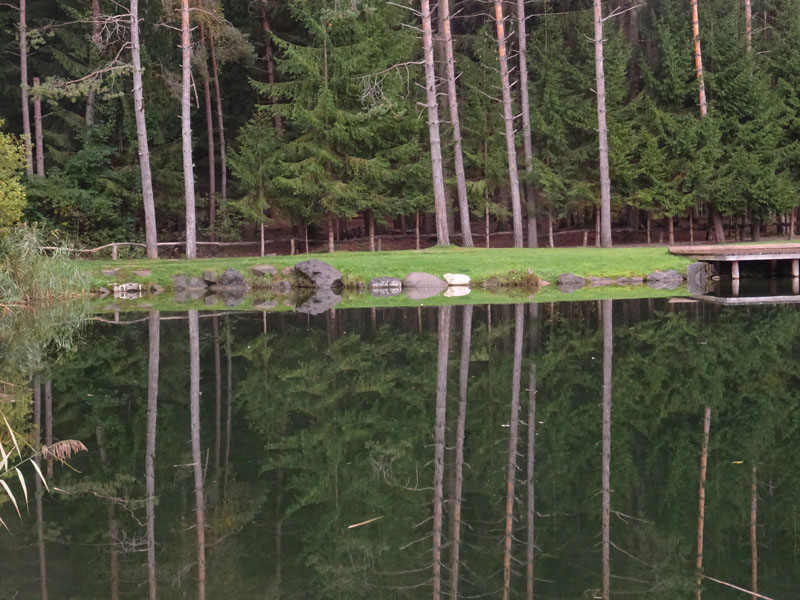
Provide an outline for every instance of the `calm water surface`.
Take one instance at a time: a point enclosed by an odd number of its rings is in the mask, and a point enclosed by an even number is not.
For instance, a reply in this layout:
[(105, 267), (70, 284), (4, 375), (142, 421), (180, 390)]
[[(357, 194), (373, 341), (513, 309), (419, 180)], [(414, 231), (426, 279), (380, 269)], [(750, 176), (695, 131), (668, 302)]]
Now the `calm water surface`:
[[(124, 314), (125, 325), (92, 321), (75, 349), (57, 356), (41, 377), (42, 437), (81, 439), (90, 450), (72, 460), (74, 471), (56, 464), (50, 484), (60, 489), (19, 520), (7, 504), (1, 509), (14, 534), (0, 533), (0, 598), (70, 599), (127, 598), (329, 598), (696, 598), (698, 542), (702, 539), (703, 572), (710, 577), (779, 600), (797, 597), (800, 586), (798, 512), (800, 493), (800, 312), (795, 306), (724, 307), (659, 299), (537, 305), (341, 310), (321, 315), (172, 313)], [(702, 597), (725, 600), (752, 596), (705, 578)], [(702, 475), (705, 475), (702, 538), (698, 534)]]

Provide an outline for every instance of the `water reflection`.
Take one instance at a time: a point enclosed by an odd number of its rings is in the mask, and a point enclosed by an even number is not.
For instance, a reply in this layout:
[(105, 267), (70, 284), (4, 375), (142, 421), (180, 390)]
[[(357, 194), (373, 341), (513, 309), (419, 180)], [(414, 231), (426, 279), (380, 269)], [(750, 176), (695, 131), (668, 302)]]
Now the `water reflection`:
[[(13, 520), (14, 538), (0, 550), (0, 574), (12, 597), (93, 597), (446, 598), (684, 597), (735, 598), (729, 584), (774, 598), (789, 598), (799, 583), (794, 522), (800, 491), (798, 444), (800, 312), (792, 306), (731, 308), (656, 300), (533, 306), (478, 306), (349, 311), (317, 316), (271, 313), (221, 315), (152, 313), (111, 323), (95, 323), (76, 352), (51, 356), (34, 388), (32, 441), (47, 433), (47, 414), (52, 415), (51, 435), (95, 441), (89, 455), (75, 458), (76, 472), (55, 467), (53, 484), (68, 494), (36, 494), (36, 519)], [(47, 377), (51, 380), (52, 414), (45, 402)]]

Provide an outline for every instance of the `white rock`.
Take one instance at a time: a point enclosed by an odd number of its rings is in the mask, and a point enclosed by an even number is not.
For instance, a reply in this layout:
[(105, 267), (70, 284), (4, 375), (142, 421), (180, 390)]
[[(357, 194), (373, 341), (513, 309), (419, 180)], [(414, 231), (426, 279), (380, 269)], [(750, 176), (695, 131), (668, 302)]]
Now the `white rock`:
[(444, 293), (444, 297), (460, 297), (468, 295), (471, 291), (469, 287), (465, 286), (450, 286)]
[(466, 286), (470, 284), (471, 280), (469, 276), (464, 274), (458, 274), (446, 273), (443, 277), (448, 284), (452, 286)]

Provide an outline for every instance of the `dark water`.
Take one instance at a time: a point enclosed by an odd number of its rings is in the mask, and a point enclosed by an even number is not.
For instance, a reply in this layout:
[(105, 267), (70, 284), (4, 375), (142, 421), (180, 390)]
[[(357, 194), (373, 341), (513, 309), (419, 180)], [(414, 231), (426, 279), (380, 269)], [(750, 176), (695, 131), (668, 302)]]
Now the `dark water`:
[[(466, 598), (609, 598), (696, 598), (701, 458), (707, 458), (703, 535), (703, 571), (707, 576), (777, 599), (796, 598), (800, 587), (798, 512), (800, 500), (800, 312), (795, 306), (725, 307), (658, 300), (529, 305), (335, 311), (324, 315), (163, 313), (122, 315), (130, 324), (91, 323), (74, 349), (56, 357), (40, 378), (52, 381), (52, 437), (81, 439), (90, 449), (70, 462), (77, 472), (56, 464), (50, 484), (62, 489), (19, 520), (7, 504), (1, 510), (14, 535), (0, 532), (0, 598), (62, 599), (147, 598), (152, 588), (162, 598)], [(746, 594), (706, 578), (702, 593), (706, 599), (749, 598)], [(704, 415), (709, 415), (707, 453), (704, 449)]]

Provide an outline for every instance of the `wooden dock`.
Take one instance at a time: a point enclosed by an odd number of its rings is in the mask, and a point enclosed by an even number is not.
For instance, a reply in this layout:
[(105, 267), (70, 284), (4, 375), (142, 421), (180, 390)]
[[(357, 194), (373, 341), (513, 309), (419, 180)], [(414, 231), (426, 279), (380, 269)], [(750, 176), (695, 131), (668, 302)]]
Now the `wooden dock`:
[(768, 244), (670, 246), (668, 251), (674, 255), (683, 256), (700, 262), (729, 263), (731, 267), (732, 279), (739, 279), (739, 263), (747, 261), (769, 261), (776, 265), (778, 261), (789, 261), (791, 265), (791, 273), (794, 278), (800, 277), (800, 243), (772, 243)]

